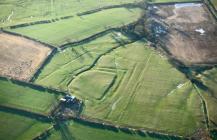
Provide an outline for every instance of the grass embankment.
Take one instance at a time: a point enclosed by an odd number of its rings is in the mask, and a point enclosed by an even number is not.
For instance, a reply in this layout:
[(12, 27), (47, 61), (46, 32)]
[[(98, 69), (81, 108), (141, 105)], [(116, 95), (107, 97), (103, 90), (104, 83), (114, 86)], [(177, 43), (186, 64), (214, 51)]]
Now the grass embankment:
[(51, 1), (39, 0), (35, 1), (35, 0), (22, 1), (18, 0), (5, 0), (0, 2), (0, 10), (1, 8), (0, 17), (0, 27), (9, 26), (19, 24), (32, 22), (44, 20), (54, 19), (62, 17), (74, 15), (78, 13), (87, 11), (100, 8), (106, 6), (117, 5), (131, 3), (137, 2), (142, 0), (115, 0), (110, 1), (106, 0), (102, 0), (98, 1), (94, 0), (87, 0), (83, 1), (73, 0), (65, 0), (64, 2), (61, 0), (49, 0)]
[(52, 23), (35, 25), (13, 29), (9, 29), (9, 31), (14, 32), (28, 36), (49, 44), (56, 46), (56, 47), (66, 43), (71, 42), (78, 41), (103, 31), (109, 28), (119, 27), (133, 22), (137, 20), (141, 16), (141, 12), (142, 10), (138, 8), (131, 9), (121, 8), (113, 8), (115, 9), (111, 9), (105, 10), (95, 13), (88, 15), (67, 19)]
[[(90, 77), (85, 73), (78, 76), (69, 84), (69, 89), (73, 94), (78, 96), (84, 100), (85, 104), (83, 115), (89, 117), (109, 121), (116, 124), (149, 129), (169, 133), (173, 133), (183, 135), (189, 135), (195, 132), (199, 128), (204, 128), (205, 126), (202, 122), (204, 119), (201, 102), (199, 97), (191, 82), (186, 79), (185, 76), (173, 67), (164, 56), (162, 56), (147, 46), (145, 41), (138, 41), (138, 42), (121, 47), (102, 57), (90, 72), (95, 71), (99, 72), (103, 71), (112, 73), (117, 76), (115, 83), (103, 97), (99, 99), (94, 98), (95, 94), (100, 94), (89, 92), (91, 90), (83, 91), (84, 90), (102, 84), (96, 80), (88, 83), (87, 82), (84, 89), (82, 85), (77, 84), (80, 79), (81, 83), (85, 76)], [(83, 93), (93, 94), (92, 97)]]
[(0, 111), (0, 125), (1, 123), (0, 130), (0, 139), (3, 140), (29, 140), (34, 138), (47, 129), (51, 126), (51, 124), (43, 122), (37, 121), (37, 120), (26, 117), (11, 113), (8, 113)]
[(73, 121), (68, 121), (67, 124), (61, 124), (60, 129), (52, 132), (50, 138), (49, 136), (48, 140), (66, 140), (72, 138), (70, 139), (87, 140), (104, 140), (102, 139), (109, 140), (157, 140), (157, 138), (153, 138), (147, 135), (148, 136), (144, 136), (144, 137), (137, 134), (128, 134), (121, 131), (116, 132), (109, 130), (108, 130), (101, 128), (96, 128), (86, 125), (81, 124)]
[[(73, 78), (79, 73), (91, 67), (98, 58), (108, 51), (109, 51), (115, 48), (125, 41), (129, 41), (128, 38), (120, 33), (113, 32), (106, 35), (90, 42), (82, 45), (74, 46), (69, 46), (65, 49), (60, 52), (58, 52), (44, 68), (37, 79), (36, 79), (35, 83), (43, 85), (61, 89), (66, 90), (68, 89), (68, 85)], [(96, 80), (98, 79), (93, 79)]]
[(44, 115), (48, 115), (53, 108), (57, 105), (59, 101), (58, 98), (60, 98), (59, 95), (53, 94), (46, 91), (40, 91), (36, 89), (33, 89), (28, 86), (20, 85), (15, 84), (10, 81), (2, 80), (0, 80), (0, 106), (13, 108), (31, 112)]

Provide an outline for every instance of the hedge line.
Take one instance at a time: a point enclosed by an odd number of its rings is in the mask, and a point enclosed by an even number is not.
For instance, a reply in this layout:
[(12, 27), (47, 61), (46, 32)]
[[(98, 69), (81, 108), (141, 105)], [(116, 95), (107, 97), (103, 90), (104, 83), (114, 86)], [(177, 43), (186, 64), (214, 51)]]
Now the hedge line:
[(109, 9), (118, 8), (128, 8), (129, 9), (134, 8), (138, 8), (140, 5), (137, 3), (129, 3), (127, 4), (115, 5), (107, 6), (100, 8), (95, 9), (83, 12), (77, 14), (77, 16), (81, 16), (95, 13), (101, 11)]
[[(30, 26), (40, 24), (44, 24), (51, 23), (66, 19), (72, 18), (75, 16), (71, 15), (68, 15), (70, 16), (66, 16), (58, 18), (57, 18), (46, 20), (37, 21), (26, 23), (24, 23), (16, 25), (9, 26), (7, 27), (3, 27), (6, 28), (14, 29), (18, 28)], [(75, 14), (78, 16), (81, 16), (90, 14), (98, 12), (104, 10), (115, 8), (119, 8), (123, 7), (128, 8), (135, 8), (139, 6), (139, 4), (137, 3), (131, 3), (127, 4), (123, 4), (117, 5), (106, 6), (104, 7), (91, 10)]]
[(0, 76), (0, 80), (9, 81), (10, 81), (15, 84), (22, 86), (30, 87), (30, 88), (40, 91), (44, 92), (46, 91), (51, 94), (61, 95), (65, 96), (63, 95), (66, 95), (70, 93), (59, 90), (51, 88), (46, 87), (39, 85), (37, 85), (37, 84), (24, 81), (21, 81), (14, 79), (6, 77), (4, 77)]
[(18, 33), (12, 32), (2, 29), (1, 28), (0, 32), (7, 33), (8, 34), (17, 36), (27, 39), (34, 41), (43, 45), (46, 47), (51, 48), (49, 49), (54, 49), (57, 48), (53, 46), (44, 42), (42, 42), (36, 39), (23, 35)]
[(36, 113), (34, 112), (21, 109), (16, 108), (14, 107), (4, 106), (0, 105), (0, 111), (6, 112), (9, 113), (17, 114), (22, 116), (30, 118), (35, 119), (42, 122), (51, 122), (52, 120), (51, 118), (43, 114)]
[(9, 26), (4, 28), (6, 28), (14, 29), (18, 28), (30, 26), (40, 24), (44, 24), (56, 22), (62, 20), (63, 19), (67, 19), (75, 17), (71, 15), (69, 16), (67, 16), (53, 19), (47, 20), (36, 21), (34, 22), (26, 23), (15, 25)]
[(217, 10), (216, 10), (214, 5), (213, 4), (210, 0), (203, 0), (204, 5), (205, 4), (209, 11), (216, 21), (217, 21)]
[(137, 134), (144, 137), (146, 136), (155, 137), (153, 138), (170, 139), (179, 140), (188, 139), (182, 136), (174, 135), (172, 135), (158, 132), (147, 130), (142, 129), (144, 128), (133, 128), (129, 126), (123, 126), (115, 125), (109, 122), (99, 121), (99, 120), (87, 118), (83, 116), (78, 117), (72, 118), (75, 121), (81, 124), (88, 126), (90, 126), (94, 128), (104, 129), (116, 132), (121, 131), (128, 134)]

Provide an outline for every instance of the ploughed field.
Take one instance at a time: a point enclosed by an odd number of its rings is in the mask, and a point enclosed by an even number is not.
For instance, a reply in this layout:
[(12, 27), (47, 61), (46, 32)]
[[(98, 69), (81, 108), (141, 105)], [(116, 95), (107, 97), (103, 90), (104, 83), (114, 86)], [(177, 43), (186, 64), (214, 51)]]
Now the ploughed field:
[(156, 38), (160, 40), (160, 42), (164, 48), (168, 51), (171, 56), (177, 60), (187, 65), (199, 64), (216, 63), (217, 59), (217, 47), (216, 43), (217, 37), (217, 27), (215, 19), (212, 16), (205, 5), (199, 3), (197, 4), (190, 3), (186, 4), (182, 4), (154, 6), (152, 7), (152, 11), (149, 18), (156, 21), (155, 25), (152, 28), (156, 34)]
[[(94, 0), (68, 0), (64, 1), (58, 0), (52, 1), (36, 0), (21, 1), (15, 0), (0, 1), (0, 25), (1, 29), (0, 38), (0, 139), (17, 140), (27, 140), (31, 139), (44, 140), (93, 140), (109, 139), (140, 140), (181, 139), (189, 138), (198, 139), (211, 137), (215, 138), (217, 119), (217, 87), (217, 70), (216, 66), (217, 60), (217, 23), (204, 3), (188, 3), (176, 4), (172, 2), (191, 2), (187, 0), (161, 0), (147, 1), (152, 4), (147, 5), (146, 1), (138, 0), (118, 0), (112, 1), (102, 0), (98, 1)], [(76, 106), (64, 102), (66, 94), (74, 96), (82, 102), (82, 107), (75, 111)]]
[(1, 32), (0, 33), (0, 75), (2, 76), (6, 76), (14, 78), (21, 80), (29, 80), (37, 70), (49, 54), (51, 51), (51, 49), (41, 44), (25, 38)]

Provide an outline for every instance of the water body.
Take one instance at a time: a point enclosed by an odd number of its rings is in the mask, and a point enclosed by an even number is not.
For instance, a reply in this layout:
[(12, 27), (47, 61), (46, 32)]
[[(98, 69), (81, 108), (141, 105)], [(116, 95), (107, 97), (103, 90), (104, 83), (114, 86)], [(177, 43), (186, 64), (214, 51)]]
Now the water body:
[(196, 3), (182, 3), (180, 4), (175, 4), (175, 8), (179, 8), (188, 7), (201, 7), (203, 5), (199, 3), (200, 4)]

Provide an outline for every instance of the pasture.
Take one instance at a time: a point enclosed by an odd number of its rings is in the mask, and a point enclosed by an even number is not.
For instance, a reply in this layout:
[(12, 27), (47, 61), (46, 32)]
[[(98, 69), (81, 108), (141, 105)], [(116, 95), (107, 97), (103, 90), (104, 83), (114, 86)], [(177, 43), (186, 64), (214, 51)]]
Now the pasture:
[(135, 133), (136, 134), (128, 134), (119, 130), (118, 132), (101, 128), (97, 128), (86, 124), (82, 124), (78, 122), (73, 121), (69, 121), (67, 122), (62, 122), (62, 124), (60, 124), (60, 126), (59, 130), (56, 130), (52, 132), (50, 138), (49, 136), (48, 140), (61, 140), (74, 139), (85, 140), (89, 139), (94, 140), (104, 140), (102, 139), (109, 140), (156, 140), (159, 138), (155, 138), (148, 135), (142, 136), (139, 135)]
[(51, 23), (34, 25), (30, 26), (17, 28), (13, 29), (8, 29), (9, 31), (18, 33), (24, 35), (25, 35), (38, 40), (52, 45), (57, 47), (63, 44), (65, 44), (71, 42), (78, 41), (108, 29), (123, 26), (136, 21), (140, 18), (142, 9), (136, 8), (130, 9), (122, 8), (115, 8), (113, 9), (103, 10), (95, 13), (82, 16), (75, 16), (74, 18), (66, 19)]
[(43, 69), (36, 80), (35, 79), (35, 83), (49, 87), (57, 88), (63, 90), (68, 90), (68, 84), (69, 86), (71, 80), (73, 79), (80, 73), (87, 70), (93, 66), (97, 60), (107, 52), (110, 51), (118, 46), (120, 46), (120, 43), (123, 43), (131, 40), (128, 38), (120, 33), (116, 32), (112, 32), (107, 34), (92, 41), (87, 43), (75, 46), (73, 46), (69, 45), (66, 49), (62, 50), (56, 54), (55, 54), (51, 60)]
[[(81, 76), (76, 77), (75, 82), (74, 81), (71, 87), (77, 90), (77, 92), (84, 94), (86, 95), (84, 96), (91, 97), (97, 99), (101, 99), (107, 91), (112, 85), (115, 81), (116, 76), (114, 73), (98, 71), (86, 71), (88, 72), (84, 72)], [(94, 81), (98, 80), (97, 81), (97, 82)]]
[(6, 76), (21, 80), (29, 80), (40, 66), (49, 54), (51, 51), (51, 49), (44, 45), (25, 38), (5, 33), (1, 32), (0, 33), (0, 75), (2, 76)]
[[(191, 83), (186, 77), (172, 66), (165, 57), (146, 45), (145, 39), (119, 48), (103, 56), (89, 72), (100, 71), (114, 73), (117, 77), (114, 84), (106, 93), (100, 93), (105, 95), (99, 99), (89, 96), (83, 93), (90, 93), (88, 89), (82, 87), (81, 85), (77, 84), (77, 80), (82, 80), (86, 74), (84, 73), (72, 80), (69, 89), (72, 94), (77, 96), (84, 100), (85, 104), (84, 110), (82, 113), (84, 116), (110, 122), (115, 124), (140, 128), (174, 134), (185, 135), (191, 135), (199, 128), (204, 128), (205, 124), (201, 123), (204, 119), (203, 113), (201, 108), (202, 106), (200, 99), (197, 92)], [(86, 87), (102, 84), (96, 80), (91, 83), (86, 83)]]
[(0, 110), (0, 125), (1, 123), (0, 130), (0, 139), (3, 140), (29, 140), (34, 138), (47, 129), (51, 126), (51, 124), (44, 122), (43, 122), (30, 118), (21, 115), (10, 113), (4, 112)]
[(211, 0), (211, 1), (217, 11), (217, 0)]
[[(216, 38), (216, 22), (204, 4), (164, 4), (170, 2), (193, 2), (197, 0), (150, 0), (146, 1), (138, 0), (69, 0), (62, 1), (58, 0), (0, 0), (0, 28), (5, 31), (0, 33), (0, 139), (15, 140), (28, 140), (32, 139), (53, 126), (43, 139), (50, 140), (67, 140), (72, 139), (89, 140), (144, 140), (173, 139), (177, 135), (185, 137), (195, 136), (188, 139), (201, 139), (197, 137), (206, 137), (208, 131), (216, 129), (217, 119), (217, 84), (217, 67), (200, 73), (192, 80), (185, 73), (178, 70), (173, 60), (177, 60), (187, 67), (192, 64), (215, 63), (217, 59)], [(79, 100), (68, 97), (60, 103), (62, 95), (51, 89), (68, 92)], [(198, 86), (193, 80), (197, 80), (207, 88), (206, 91)], [(137, 129), (144, 130), (144, 133), (140, 131), (133, 131), (130, 135), (128, 129), (118, 129), (118, 126), (132, 130)], [(145, 8), (145, 2), (154, 3), (165, 3), (161, 5), (155, 5), (149, 4), (150, 7)], [(38, 42), (40, 41), (53, 46), (51, 48)], [(128, 6), (123, 4), (137, 4), (141, 1), (140, 5)], [(126, 28), (131, 23), (136, 23), (134, 27)], [(104, 122), (110, 124), (112, 128), (104, 126)], [(50, 52), (53, 47), (53, 54), (46, 59)], [(166, 46), (157, 46), (156, 41)], [(153, 42), (149, 42), (151, 37), (155, 38)], [(99, 122), (102, 126), (89, 121)], [(216, 0), (211, 0), (215, 6)], [(152, 11), (146, 15), (146, 10)], [(168, 137), (159, 133), (168, 134)], [(78, 118), (73, 118), (76, 113)], [(5, 33), (8, 30), (11, 34)], [(21, 35), (11, 35), (15, 33)], [(41, 67), (46, 60), (46, 64)], [(50, 114), (55, 108), (55, 112)], [(29, 80), (34, 76), (33, 80)]]
[(217, 69), (216, 67), (212, 68), (212, 69), (199, 74), (198, 77), (208, 89), (205, 93), (204, 91), (198, 89), (201, 93), (202, 97), (203, 96), (207, 106), (208, 115), (209, 119), (209, 121), (211, 128), (215, 128), (215, 124), (217, 123), (217, 107), (216, 109), (217, 103)]
[(42, 91), (35, 89), (32, 88), (27, 85), (21, 85), (13, 83), (13, 82), (2, 79), (0, 79), (0, 106), (12, 108), (22, 110), (31, 112), (44, 115), (49, 115), (51, 110), (55, 108), (58, 105), (60, 96), (53, 93), (49, 93), (46, 91)]
[(140, 0), (109, 0), (87, 0), (83, 1), (77, 0), (65, 0), (63, 3), (62, 0), (53, 0), (49, 1), (45, 0), (36, 0), (38, 1), (32, 0), (25, 1), (11, 0), (7, 0), (3, 1), (0, 1), (0, 10), (1, 8), (0, 17), (0, 27), (10, 26), (13, 25), (32, 22), (45, 20), (49, 20), (56, 19), (67, 16), (72, 16), (82, 12), (88, 11), (108, 6), (118, 5), (132, 3), (142, 1)]

